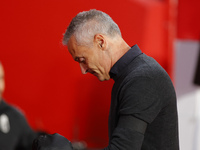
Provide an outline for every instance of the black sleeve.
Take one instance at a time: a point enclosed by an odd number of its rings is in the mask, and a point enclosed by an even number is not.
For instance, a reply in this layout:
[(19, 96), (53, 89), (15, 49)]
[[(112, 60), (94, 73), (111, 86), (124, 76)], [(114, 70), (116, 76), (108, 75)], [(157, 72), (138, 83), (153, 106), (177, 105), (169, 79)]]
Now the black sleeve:
[(128, 115), (124, 116), (120, 116), (120, 119), (119, 119), (117, 128), (115, 128), (114, 133), (112, 136), (112, 139), (109, 145), (105, 150), (140, 150), (141, 148), (144, 137), (144, 135), (147, 125), (147, 123), (139, 119), (134, 117), (131, 115)]

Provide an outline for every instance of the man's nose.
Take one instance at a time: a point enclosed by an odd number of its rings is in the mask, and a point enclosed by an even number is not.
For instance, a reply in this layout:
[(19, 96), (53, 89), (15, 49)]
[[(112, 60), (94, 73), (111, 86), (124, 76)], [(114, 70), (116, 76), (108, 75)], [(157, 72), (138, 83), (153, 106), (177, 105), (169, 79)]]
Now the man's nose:
[(87, 74), (87, 66), (85, 64), (81, 63), (80, 62), (80, 66), (82, 74)]

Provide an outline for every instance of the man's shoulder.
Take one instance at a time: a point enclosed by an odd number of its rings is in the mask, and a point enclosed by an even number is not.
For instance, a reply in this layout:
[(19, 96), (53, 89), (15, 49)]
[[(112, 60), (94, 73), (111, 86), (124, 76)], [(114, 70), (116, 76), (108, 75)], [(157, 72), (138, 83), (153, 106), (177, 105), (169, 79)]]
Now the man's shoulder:
[(130, 65), (127, 69), (129, 70), (129, 74), (126, 76), (133, 76), (144, 77), (144, 76), (148, 77), (152, 77), (154, 78), (160, 74), (167, 74), (164, 68), (153, 58), (143, 53), (144, 54), (139, 55), (134, 61), (132, 61)]
[(10, 115), (14, 117), (15, 118), (19, 118), (24, 117), (24, 113), (23, 112), (19, 107), (12, 104), (11, 104), (4, 102), (4, 106), (2, 112), (0, 112), (6, 114), (10, 116)]

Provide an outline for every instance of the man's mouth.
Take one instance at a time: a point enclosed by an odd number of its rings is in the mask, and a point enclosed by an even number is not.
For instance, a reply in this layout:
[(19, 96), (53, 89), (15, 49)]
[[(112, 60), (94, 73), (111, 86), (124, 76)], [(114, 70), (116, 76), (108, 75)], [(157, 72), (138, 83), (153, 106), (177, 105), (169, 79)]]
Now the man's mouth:
[(99, 75), (95, 72), (92, 74), (97, 77)]
[(88, 72), (93, 75), (96, 76), (98, 76), (98, 73), (94, 72), (96, 71), (89, 70)]
[(88, 69), (87, 72), (91, 74), (94, 74), (95, 72), (95, 71)]

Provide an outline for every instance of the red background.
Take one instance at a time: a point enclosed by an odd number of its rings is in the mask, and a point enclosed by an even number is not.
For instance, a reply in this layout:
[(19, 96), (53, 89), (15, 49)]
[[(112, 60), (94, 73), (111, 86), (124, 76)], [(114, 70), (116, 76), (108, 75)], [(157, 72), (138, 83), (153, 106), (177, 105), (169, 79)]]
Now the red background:
[(200, 1), (198, 0), (179, 0), (178, 10), (178, 14), (177, 23), (178, 21), (177, 35), (179, 39), (185, 39), (196, 40), (200, 40)]
[[(105, 147), (108, 143), (107, 126), (111, 92), (113, 80), (102, 82), (90, 75), (82, 75), (78, 64), (74, 62), (66, 47), (62, 46), (62, 40), (63, 34), (71, 20), (78, 12), (95, 8), (108, 13), (119, 26), (124, 38), (130, 46), (138, 44), (142, 51), (155, 58), (167, 71), (172, 78), (173, 56), (173, 45), (176, 34), (176, 8), (177, 4), (171, 1), (147, 0), (109, 0), (103, 0), (99, 1), (95, 0), (75, 0), (71, 1), (67, 0), (37, 0), (31, 1), (17, 0), (19, 1), (11, 0), (7, 1), (1, 1), (0, 10), (0, 18), (1, 22), (0, 27), (0, 60), (4, 66), (6, 77), (6, 89), (4, 95), (6, 101), (19, 107), (25, 112), (28, 121), (33, 128), (37, 130), (44, 130), (50, 133), (58, 132), (66, 137), (71, 141), (82, 140), (86, 141), (89, 147)], [(178, 23), (181, 27), (178, 33), (179, 37), (184, 37), (184, 31), (188, 31), (193, 38), (199, 38), (196, 34), (195, 30), (190, 31), (188, 25), (182, 26), (184, 16), (179, 15)], [(180, 7), (179, 9), (181, 13), (186, 4), (184, 0), (180, 0)], [(199, 24), (194, 26), (199, 31)], [(190, 4), (188, 0), (186, 5)], [(196, 4), (200, 4), (196, 0)]]

